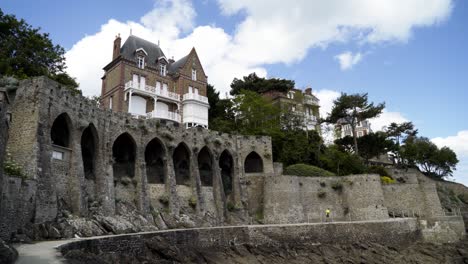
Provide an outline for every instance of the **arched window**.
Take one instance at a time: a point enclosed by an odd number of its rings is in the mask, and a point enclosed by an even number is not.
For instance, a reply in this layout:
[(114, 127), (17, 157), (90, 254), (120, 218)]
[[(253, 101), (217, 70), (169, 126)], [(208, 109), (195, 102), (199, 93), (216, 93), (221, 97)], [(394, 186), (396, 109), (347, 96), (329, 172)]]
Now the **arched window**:
[(230, 153), (226, 150), (224, 150), (221, 155), (219, 161), (219, 165), (221, 169), (221, 175), (224, 192), (226, 196), (227, 196), (232, 193), (233, 187), (233, 159)]
[(253, 151), (246, 157), (244, 165), (245, 173), (259, 173), (263, 172), (263, 163), (262, 159), (257, 153)]
[(51, 130), (51, 140), (53, 145), (69, 148), (70, 148), (70, 126), (71, 122), (69, 116), (65, 113), (63, 113), (57, 117), (54, 121)]
[(145, 151), (145, 155), (146, 169), (148, 183), (153, 184), (164, 184), (166, 176), (165, 173), (164, 163), (165, 149), (162, 143), (159, 139), (155, 138), (150, 141), (146, 147)]
[(198, 155), (198, 163), (200, 178), (202, 186), (213, 186), (213, 182), (212, 163), (212, 157), (208, 148), (204, 147), (205, 148), (202, 148)]
[(181, 185), (190, 185), (190, 153), (187, 146), (183, 143), (180, 143), (176, 149), (174, 151), (173, 157), (173, 161), (176, 179), (176, 184)]
[(119, 179), (124, 177), (128, 177), (133, 178), (134, 176), (135, 167), (136, 145), (134, 139), (127, 133), (123, 133), (115, 140), (112, 149), (114, 162), (113, 167), (114, 178)]
[(84, 174), (86, 179), (95, 180), (96, 175), (95, 174), (96, 162), (97, 150), (97, 146), (98, 138), (96, 129), (92, 123), (83, 131), (81, 138), (81, 151), (83, 163)]

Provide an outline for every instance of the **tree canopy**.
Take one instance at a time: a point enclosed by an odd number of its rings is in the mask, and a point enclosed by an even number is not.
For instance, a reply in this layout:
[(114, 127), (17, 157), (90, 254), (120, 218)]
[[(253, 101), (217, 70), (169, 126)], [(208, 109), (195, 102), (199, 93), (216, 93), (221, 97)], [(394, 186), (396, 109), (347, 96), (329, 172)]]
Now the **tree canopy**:
[(0, 9), (0, 75), (12, 76), (20, 79), (24, 79), (30, 77), (45, 75), (70, 88), (75, 92), (79, 92), (77, 82), (65, 72), (66, 67), (63, 47), (53, 44), (48, 33), (40, 33), (40, 28), (34, 28), (22, 19), (18, 20), (15, 16), (6, 14)]
[(421, 170), (421, 171), (427, 175), (439, 178), (443, 178), (451, 175), (456, 168), (458, 161), (456, 154), (450, 148), (446, 147), (439, 148), (427, 138), (423, 137), (409, 137), (401, 148), (401, 155), (404, 161), (410, 166), (418, 166)]
[(348, 124), (351, 126), (356, 154), (359, 154), (359, 150), (357, 141), (356, 128), (357, 123), (364, 120), (375, 117), (381, 114), (382, 110), (385, 108), (385, 104), (381, 103), (375, 106), (374, 107), (374, 103), (368, 103), (368, 93), (360, 94), (353, 94), (349, 95), (343, 92), (340, 97), (335, 100), (330, 114), (325, 120), (325, 122), (336, 124), (340, 122), (342, 124)]
[(240, 94), (242, 90), (252, 91), (257, 93), (261, 93), (269, 91), (275, 91), (286, 92), (294, 88), (295, 82), (291, 80), (274, 78), (268, 79), (256, 76), (256, 73), (252, 73), (247, 76), (245, 76), (241, 79), (234, 78), (231, 84), (231, 88), (230, 95), (236, 95)]

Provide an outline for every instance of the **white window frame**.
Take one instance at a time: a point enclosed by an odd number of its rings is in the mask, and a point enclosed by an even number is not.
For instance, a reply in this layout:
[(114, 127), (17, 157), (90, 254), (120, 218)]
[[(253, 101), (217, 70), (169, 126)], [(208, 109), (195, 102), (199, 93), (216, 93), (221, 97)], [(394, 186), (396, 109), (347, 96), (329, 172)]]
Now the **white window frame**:
[(113, 103), (113, 96), (110, 96), (109, 99), (109, 109), (111, 109), (112, 111)]
[(197, 80), (197, 71), (194, 69), (192, 69), (192, 80), (195, 81)]
[(161, 64), (160, 67), (160, 75), (162, 76), (166, 76), (166, 66), (165, 64)]
[(145, 58), (142, 56), (138, 56), (138, 60), (137, 62), (138, 68), (143, 69), (144, 69), (145, 65)]
[(52, 154), (52, 158), (58, 160), (64, 160), (65, 154), (64, 152), (53, 150)]

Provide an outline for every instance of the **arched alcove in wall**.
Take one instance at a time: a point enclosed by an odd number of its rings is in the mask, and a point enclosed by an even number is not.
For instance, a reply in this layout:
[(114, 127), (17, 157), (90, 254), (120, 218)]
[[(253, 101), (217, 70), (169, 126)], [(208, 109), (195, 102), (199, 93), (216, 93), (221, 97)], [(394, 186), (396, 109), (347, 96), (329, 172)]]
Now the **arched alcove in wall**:
[(162, 141), (157, 138), (153, 138), (147, 145), (145, 151), (145, 155), (146, 171), (148, 183), (153, 184), (161, 184), (165, 183), (166, 176), (165, 174), (164, 163), (165, 149)]
[(174, 151), (173, 156), (173, 160), (174, 168), (176, 179), (176, 184), (179, 185), (190, 185), (190, 153), (188, 148), (185, 143), (180, 143), (176, 148)]
[(81, 138), (81, 151), (83, 163), (84, 174), (86, 179), (92, 180), (96, 180), (96, 160), (98, 148), (98, 138), (97, 131), (94, 125), (90, 124), (83, 132)]
[(119, 179), (125, 177), (134, 178), (135, 168), (136, 144), (134, 140), (129, 133), (123, 133), (115, 140), (112, 148), (113, 158), (114, 159), (113, 168), (114, 179)]
[(261, 157), (254, 151), (252, 151), (246, 158), (244, 163), (244, 167), (245, 173), (259, 173), (263, 172), (263, 161)]
[(50, 137), (51, 135), (51, 141), (53, 145), (69, 148), (71, 147), (71, 133), (70, 135), (71, 127), (71, 120), (67, 113), (62, 113), (55, 119), (51, 128)]
[(220, 156), (219, 161), (219, 165), (221, 169), (221, 175), (224, 193), (227, 196), (232, 193), (233, 187), (233, 159), (230, 153), (226, 150), (224, 150)]
[(213, 179), (212, 160), (212, 156), (208, 148), (207, 147), (203, 147), (199, 153), (198, 156), (198, 167), (199, 171), (200, 179), (202, 186), (213, 186)]

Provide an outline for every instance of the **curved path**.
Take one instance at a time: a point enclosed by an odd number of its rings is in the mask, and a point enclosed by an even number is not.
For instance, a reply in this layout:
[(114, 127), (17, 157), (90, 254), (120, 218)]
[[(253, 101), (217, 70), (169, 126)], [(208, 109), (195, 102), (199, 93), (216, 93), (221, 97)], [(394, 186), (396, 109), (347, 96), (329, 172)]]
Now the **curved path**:
[[(149, 232), (145, 232), (116, 235), (109, 235), (93, 237), (69, 239), (67, 240), (49, 241), (39, 242), (31, 244), (19, 244), (15, 246), (19, 254), (16, 264), (50, 264), (65, 263), (61, 253), (56, 249), (60, 246), (71, 242), (83, 240), (90, 240), (100, 238), (123, 236), (129, 236), (141, 234), (168, 232), (176, 232), (186, 229), (168, 229), (170, 230), (165, 230)], [(346, 221), (340, 222), (339, 221), (333, 222), (306, 223), (286, 224), (249, 225), (233, 226), (204, 227), (206, 228), (189, 228), (192, 230), (201, 229), (199, 230), (208, 229), (219, 229), (237, 227), (235, 228), (250, 227), (252, 228), (259, 227), (289, 226), (319, 225), (329, 225), (351, 223), (370, 223), (395, 221), (395, 219), (392, 220), (389, 219), (385, 220), (357, 221), (350, 222)]]
[(64, 259), (56, 248), (61, 245), (78, 240), (76, 239), (69, 239), (71, 240), (48, 241), (31, 244), (22, 244), (15, 246), (19, 254), (18, 260), (14, 263), (19, 264), (51, 264), (64, 263), (63, 261)]

